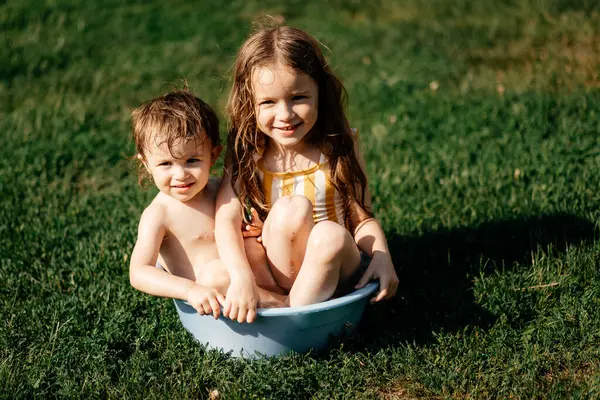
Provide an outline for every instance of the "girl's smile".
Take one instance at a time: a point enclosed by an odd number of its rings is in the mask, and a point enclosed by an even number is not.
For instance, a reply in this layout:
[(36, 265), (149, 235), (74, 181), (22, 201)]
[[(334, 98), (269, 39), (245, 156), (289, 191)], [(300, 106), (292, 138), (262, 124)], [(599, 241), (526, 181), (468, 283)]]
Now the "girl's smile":
[(305, 73), (299, 72), (279, 63), (274, 63), (266, 66), (256, 67), (252, 75), (252, 82), (256, 106), (257, 124), (259, 129), (276, 143), (282, 149), (296, 147), (315, 125), (318, 115), (318, 87), (314, 80)]
[(281, 134), (285, 136), (292, 136), (295, 132), (298, 127), (303, 123), (301, 122), (298, 123), (293, 125), (289, 125), (284, 127), (275, 127), (273, 128), (282, 132)]

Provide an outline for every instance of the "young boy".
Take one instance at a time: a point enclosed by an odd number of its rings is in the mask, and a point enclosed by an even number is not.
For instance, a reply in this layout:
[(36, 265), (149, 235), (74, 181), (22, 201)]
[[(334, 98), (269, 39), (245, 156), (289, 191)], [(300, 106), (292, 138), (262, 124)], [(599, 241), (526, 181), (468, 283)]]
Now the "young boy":
[[(137, 151), (137, 157), (143, 166), (141, 173), (148, 172), (160, 192), (142, 214), (138, 229), (138, 236), (130, 261), (130, 282), (136, 289), (153, 295), (187, 300), (200, 314), (211, 314), (217, 319), (229, 284), (227, 271), (220, 261), (214, 237), (215, 204), (219, 181), (210, 177), (210, 171), (221, 151), (218, 127), (218, 118), (210, 107), (187, 90), (180, 90), (146, 102), (132, 112), (132, 129)], [(254, 238), (247, 238), (245, 242), (247, 257), (252, 266), (259, 289), (259, 303), (262, 307), (280, 305), (279, 297), (264, 288), (273, 290), (277, 287), (268, 267), (263, 247)], [(158, 259), (164, 270), (155, 267)]]

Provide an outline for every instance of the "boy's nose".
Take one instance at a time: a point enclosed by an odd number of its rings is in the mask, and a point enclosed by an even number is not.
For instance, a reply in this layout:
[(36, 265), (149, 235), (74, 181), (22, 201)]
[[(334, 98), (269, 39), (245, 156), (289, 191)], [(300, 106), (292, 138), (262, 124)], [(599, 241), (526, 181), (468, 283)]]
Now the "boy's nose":
[(186, 169), (180, 166), (178, 166), (177, 168), (176, 166), (174, 173), (174, 177), (177, 179), (182, 179), (186, 177), (187, 173)]

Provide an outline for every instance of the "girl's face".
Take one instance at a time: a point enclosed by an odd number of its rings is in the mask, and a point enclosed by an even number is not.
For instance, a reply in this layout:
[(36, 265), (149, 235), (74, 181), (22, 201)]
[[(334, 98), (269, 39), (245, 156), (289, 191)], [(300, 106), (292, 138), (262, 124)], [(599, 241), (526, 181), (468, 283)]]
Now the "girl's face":
[(193, 198), (202, 191), (209, 181), (211, 167), (218, 156), (221, 148), (211, 149), (210, 140), (206, 137), (199, 145), (192, 140), (174, 145), (170, 151), (166, 143), (158, 145), (152, 140), (145, 152), (145, 157), (142, 161), (152, 176), (154, 182), (160, 191), (180, 201), (184, 202)]
[(318, 87), (316, 83), (309, 75), (292, 69), (279, 63), (275, 63), (262, 67), (255, 68), (252, 75), (252, 84), (256, 105), (257, 124), (259, 129), (283, 148), (295, 148), (315, 125), (318, 115)]

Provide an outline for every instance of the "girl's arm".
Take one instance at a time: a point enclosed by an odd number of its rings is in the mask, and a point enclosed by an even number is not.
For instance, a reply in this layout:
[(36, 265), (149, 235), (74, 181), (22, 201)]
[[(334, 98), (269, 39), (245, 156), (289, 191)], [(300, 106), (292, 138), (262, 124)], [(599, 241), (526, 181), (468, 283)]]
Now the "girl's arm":
[[(197, 284), (193, 281), (185, 278), (173, 275), (155, 267), (160, 248), (165, 232), (162, 222), (163, 211), (161, 206), (152, 205), (143, 212), (138, 228), (138, 237), (130, 261), (130, 282), (133, 287), (141, 291), (155, 296), (175, 298), (189, 301), (201, 313), (211, 313), (217, 317), (220, 310), (217, 300), (224, 300), (220, 294), (214, 290)], [(210, 311), (201, 305), (206, 300), (210, 305)]]
[(373, 257), (367, 269), (355, 287), (356, 288), (364, 287), (371, 279), (378, 279), (380, 282), (380, 290), (372, 302), (377, 302), (384, 299), (389, 299), (395, 296), (399, 280), (395, 271), (384, 233), (378, 221), (374, 218), (370, 218), (362, 222), (355, 231), (355, 240), (360, 250)]
[[(395, 296), (399, 281), (393, 264), (383, 229), (377, 220), (369, 215), (355, 200), (350, 204), (351, 214), (357, 222), (353, 224), (354, 228), (354, 238), (360, 250), (368, 254), (372, 259), (367, 269), (355, 287), (358, 288), (364, 287), (371, 279), (379, 279), (380, 283), (380, 289), (378, 293), (371, 302), (377, 302), (384, 299), (389, 299)], [(355, 153), (361, 168), (366, 175), (366, 165), (358, 146), (358, 141), (355, 137)], [(372, 208), (370, 193), (367, 186), (365, 189), (364, 204), (366, 209), (370, 211)]]
[(256, 284), (254, 275), (250, 267), (245, 251), (243, 237), (240, 227), (242, 223), (242, 205), (233, 191), (230, 175), (225, 168), (220, 189), (217, 197), (215, 227), (215, 236), (220, 258), (227, 269), (230, 277), (230, 285), (227, 291), (223, 313), (227, 317), (241, 323), (246, 321), (250, 323), (256, 319), (256, 310), (258, 299), (258, 288)]

